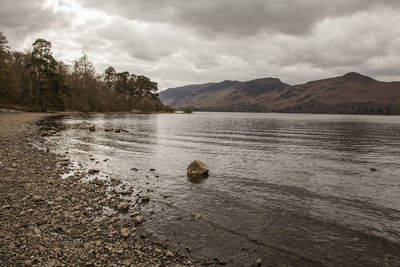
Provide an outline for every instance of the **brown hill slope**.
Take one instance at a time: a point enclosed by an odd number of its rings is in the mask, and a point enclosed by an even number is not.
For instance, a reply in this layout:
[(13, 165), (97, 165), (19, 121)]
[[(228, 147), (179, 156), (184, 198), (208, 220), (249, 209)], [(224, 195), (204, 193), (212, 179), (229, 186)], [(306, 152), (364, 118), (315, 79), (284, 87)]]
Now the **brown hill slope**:
[(332, 113), (400, 114), (400, 82), (381, 82), (357, 73), (349, 73), (342, 76), (310, 82), (304, 84), (292, 86), (284, 83), (278, 79), (272, 78), (259, 79), (245, 82), (231, 81), (226, 81), (219, 83), (211, 83), (199, 85), (193, 85), (169, 89), (160, 93), (160, 97), (163, 102), (178, 109), (188, 106), (198, 110), (223, 111), (250, 111), (266, 112), (270, 111), (285, 112)]

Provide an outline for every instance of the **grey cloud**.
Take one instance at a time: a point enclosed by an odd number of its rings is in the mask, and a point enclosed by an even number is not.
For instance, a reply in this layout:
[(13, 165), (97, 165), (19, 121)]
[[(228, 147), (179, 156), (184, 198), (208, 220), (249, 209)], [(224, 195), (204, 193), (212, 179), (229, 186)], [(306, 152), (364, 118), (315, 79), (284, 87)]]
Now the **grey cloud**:
[(18, 1), (12, 0), (0, 0), (0, 27), (15, 39), (22, 39), (27, 35), (51, 29), (55, 30), (69, 26), (70, 24), (68, 17), (63, 14), (56, 14), (51, 6), (43, 7), (45, 1), (41, 0)]
[(112, 41), (112, 48), (127, 52), (131, 56), (134, 58), (156, 62), (161, 58), (171, 55), (175, 49), (164, 39), (164, 35), (159, 33), (158, 27), (145, 28), (144, 30), (138, 25), (131, 23), (124, 24), (124, 23), (118, 20), (102, 28), (97, 30), (97, 34), (104, 39)]
[(57, 0), (45, 0), (53, 5), (43, 8), (43, 0), (19, 1), (0, 0), (0, 28), (10, 40), (11, 45), (25, 43), (29, 47), (36, 37), (46, 38), (53, 43), (54, 54), (69, 63), (85, 52), (101, 74), (107, 66), (114, 66), (117, 70), (146, 75), (158, 82), (161, 89), (184, 84), (226, 80), (246, 80), (264, 77), (278, 77), (287, 83), (296, 84), (315, 79), (340, 75), (351, 70), (364, 73), (378, 79), (400, 80), (400, 28), (397, 23), (400, 19), (400, 1), (344, 0), (326, 1), (304, 0), (291, 1), (253, 0), (179, 0), (119, 0), (113, 1), (95, 0), (64, 0), (65, 4), (62, 9), (55, 11)]
[(278, 45), (285, 54), (276, 59), (276, 63), (282, 66), (298, 63), (306, 63), (312, 66), (316, 69), (329, 69), (342, 67), (353, 68), (357, 68), (363, 65), (376, 65), (371, 59), (386, 58), (386, 63), (390, 57), (398, 58), (400, 55), (399, 45), (400, 39), (400, 28), (395, 26), (400, 17), (400, 13), (385, 9), (378, 12), (368, 12), (347, 18), (323, 23), (319, 25), (318, 29), (311, 36), (307, 36), (300, 38), (283, 38), (283, 40), (277, 41)]
[(256, 34), (262, 32), (277, 32), (296, 35), (309, 33), (317, 22), (325, 18), (332, 18), (344, 16), (379, 6), (399, 7), (398, 1), (350, 0), (321, 1), (309, 0), (277, 0), (221, 0), (217, 1), (211, 0), (198, 1), (194, 0), (148, 0), (144, 1), (138, 0), (127, 1), (123, 0), (112, 1), (96, 0), (83, 0), (84, 5), (99, 9), (131, 19), (155, 22), (171, 23), (195, 28), (208, 35), (227, 34), (244, 36)]

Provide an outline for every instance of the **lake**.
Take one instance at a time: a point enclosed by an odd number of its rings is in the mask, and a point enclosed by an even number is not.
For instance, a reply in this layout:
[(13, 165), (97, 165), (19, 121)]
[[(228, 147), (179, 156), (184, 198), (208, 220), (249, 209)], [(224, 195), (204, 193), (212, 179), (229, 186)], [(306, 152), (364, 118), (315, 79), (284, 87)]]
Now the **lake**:
[[(195, 258), (209, 258), (212, 262), (231, 265), (249, 265), (259, 258), (265, 263), (273, 264), (322, 265), (326, 264), (349, 265), (400, 265), (400, 116), (390, 116), (224, 113), (201, 112), (190, 114), (152, 114), (148, 115), (122, 114), (103, 114), (83, 116), (68, 116), (62, 121), (67, 127), (58, 138), (57, 151), (61, 153), (68, 151), (71, 158), (76, 164), (81, 163), (83, 169), (98, 168), (103, 176), (116, 176), (133, 185), (135, 189), (133, 195), (149, 192), (150, 202), (142, 208), (146, 219), (145, 227), (152, 235), (162, 239), (168, 238), (172, 247), (186, 251)], [(209, 178), (198, 180), (188, 179), (185, 168), (195, 159), (203, 161), (210, 169)], [(121, 128), (129, 132), (104, 132), (105, 128)], [(96, 132), (88, 132), (87, 126), (96, 124)], [(98, 162), (90, 161), (88, 157), (95, 157)]]

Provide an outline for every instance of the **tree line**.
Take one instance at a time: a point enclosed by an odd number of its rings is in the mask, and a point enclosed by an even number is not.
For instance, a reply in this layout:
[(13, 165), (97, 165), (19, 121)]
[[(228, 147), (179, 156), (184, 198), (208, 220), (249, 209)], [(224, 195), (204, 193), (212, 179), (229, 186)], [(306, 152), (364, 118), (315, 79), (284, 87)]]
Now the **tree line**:
[(87, 112), (92, 111), (125, 111), (140, 110), (144, 112), (152, 112), (157, 111), (172, 112), (173, 108), (162, 103), (159, 98), (157, 83), (145, 76), (132, 74), (126, 71), (118, 72), (112, 67), (107, 68), (103, 74), (98, 74), (86, 54), (79, 58), (69, 65), (55, 59), (52, 53), (52, 45), (49, 41), (42, 39), (37, 39), (32, 45), (31, 49), (24, 53), (11, 50), (4, 34), (0, 31), (0, 105), (16, 105), (31, 110), (74, 110)]

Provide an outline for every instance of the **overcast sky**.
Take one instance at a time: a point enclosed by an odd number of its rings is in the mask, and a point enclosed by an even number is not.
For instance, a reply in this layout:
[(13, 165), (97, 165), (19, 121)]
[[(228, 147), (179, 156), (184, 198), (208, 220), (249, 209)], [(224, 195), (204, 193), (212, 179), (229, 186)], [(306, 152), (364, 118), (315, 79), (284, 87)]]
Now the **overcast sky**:
[(85, 52), (101, 74), (107, 66), (114, 66), (116, 70), (145, 75), (159, 83), (159, 89), (164, 89), (188, 84), (227, 80), (247, 80), (265, 77), (277, 77), (288, 84), (297, 84), (320, 78), (341, 75), (347, 72), (356, 71), (384, 81), (400, 80), (400, 0), (394, 0), (244, 0), (55, 0), (0, 0), (0, 29), (8, 39), (12, 48), (21, 51), (29, 48), (35, 39), (44, 38), (52, 43), (54, 56), (59, 60), (70, 63)]

